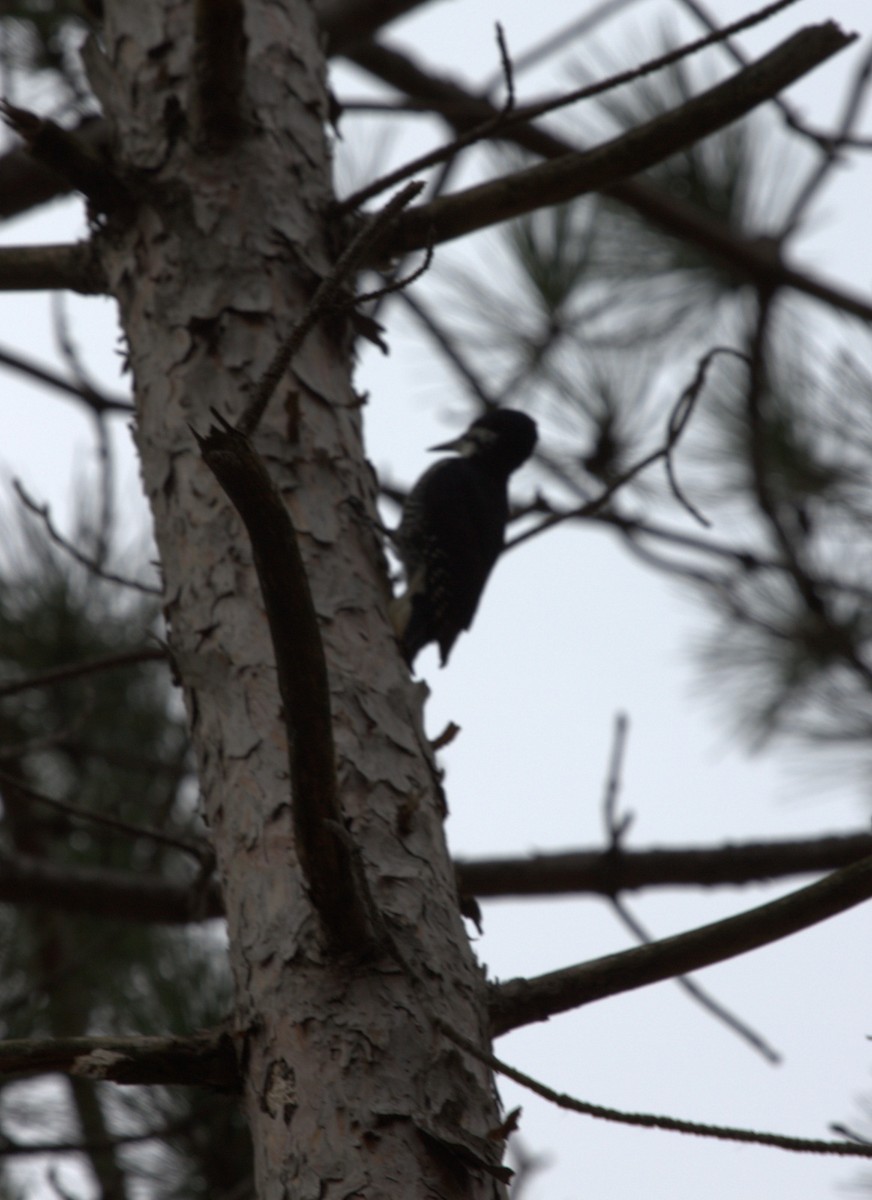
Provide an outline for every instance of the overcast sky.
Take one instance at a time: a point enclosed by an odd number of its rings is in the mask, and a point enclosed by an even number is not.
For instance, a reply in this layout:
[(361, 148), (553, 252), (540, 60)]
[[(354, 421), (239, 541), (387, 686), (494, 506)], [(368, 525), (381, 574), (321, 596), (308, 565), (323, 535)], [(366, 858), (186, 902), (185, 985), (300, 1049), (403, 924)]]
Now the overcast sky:
[[(668, 586), (628, 559), (606, 533), (578, 528), (533, 541), (499, 563), (472, 633), (460, 639), (448, 669), (440, 672), (433, 649), (420, 656), (419, 670), (432, 687), (426, 722), (433, 735), (452, 719), (463, 732), (442, 754), (450, 806), (449, 841), (459, 857), (602, 845), (602, 795), (615, 714), (626, 711), (631, 723), (621, 803), (636, 815), (629, 845), (699, 845), (857, 829), (869, 820), (869, 794), (852, 779), (824, 779), (807, 758), (798, 770), (783, 753), (747, 758), (691, 662), (689, 648), (703, 618)], [(500, 1040), (498, 1054), (552, 1086), (597, 1104), (812, 1137), (827, 1137), (830, 1120), (861, 1123), (854, 1099), (872, 1088), (869, 945), (872, 917), (868, 908), (847, 914), (781, 944), (701, 973), (698, 980), (777, 1047), (786, 1062), (774, 1069), (668, 983), (594, 1005)], [(860, 1176), (862, 1165), (629, 1129), (559, 1112), (502, 1081), (507, 1106), (523, 1105), (522, 1136), (529, 1151), (548, 1156), (551, 1166), (532, 1183), (525, 1200), (636, 1200), (642, 1195), (713, 1200), (778, 1195), (817, 1200)], [(370, 458), (396, 480), (409, 484), (428, 463), (425, 448), (461, 428), (464, 403), (449, 375), (423, 354), (417, 332), (394, 313), (389, 317), (390, 357), (366, 353), (356, 383), (371, 394), (366, 419)], [(493, 26), (500, 20), (514, 55), (585, 9), (564, 0), (440, 0), (392, 29), (391, 36), (439, 69), (475, 83), (496, 65)], [(584, 900), (487, 904), (478, 953), (495, 978), (536, 973), (625, 948), (631, 942), (604, 903)], [(88, 420), (75, 405), (5, 374), (0, 468), (62, 514), (94, 451)], [(872, 173), (868, 160), (844, 171), (818, 207), (815, 229), (801, 244), (802, 257), (818, 271), (870, 292), (869, 215)], [(656, 935), (675, 933), (774, 897), (778, 889), (648, 894), (632, 904)], [(31, 294), (0, 297), (0, 346), (57, 363), (49, 300)], [(803, 24), (831, 18), (870, 39), (872, 15), (868, 0), (807, 0), (741, 40), (751, 53), (763, 51)], [(71, 328), (92, 371), (120, 390), (113, 309), (107, 300), (68, 300)], [(80, 205), (67, 201), (0, 228), (2, 244), (66, 240), (83, 234)], [(853, 51), (817, 72), (790, 93), (819, 127), (833, 119)], [(624, 37), (654, 37), (663, 14), (680, 6), (641, 0), (609, 28), (608, 43), (616, 53)], [(128, 434), (118, 421), (116, 443), (133, 543), (144, 521)], [(748, 10), (734, 0), (715, 0), (710, 6), (724, 22)], [(520, 100), (545, 88), (542, 75), (519, 81)], [(516, 496), (532, 491), (534, 476), (527, 467), (514, 478)], [(334, 86), (360, 95), (363, 81), (343, 72)]]

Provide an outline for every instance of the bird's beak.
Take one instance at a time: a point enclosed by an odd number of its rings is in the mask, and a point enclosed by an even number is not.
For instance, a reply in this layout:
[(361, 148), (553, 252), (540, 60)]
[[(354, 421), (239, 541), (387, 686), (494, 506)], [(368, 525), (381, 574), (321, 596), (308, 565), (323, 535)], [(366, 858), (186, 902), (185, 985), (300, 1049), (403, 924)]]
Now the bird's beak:
[(428, 448), (428, 452), (445, 451), (455, 451), (461, 454), (468, 446), (467, 436), (465, 433), (457, 438), (447, 442), (438, 444)]

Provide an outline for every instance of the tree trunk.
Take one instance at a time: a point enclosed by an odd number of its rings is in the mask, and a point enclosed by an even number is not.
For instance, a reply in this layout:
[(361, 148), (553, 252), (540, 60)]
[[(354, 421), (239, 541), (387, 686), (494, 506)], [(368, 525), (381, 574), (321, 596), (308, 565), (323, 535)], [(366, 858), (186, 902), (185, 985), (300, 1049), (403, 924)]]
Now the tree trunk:
[(249, 0), (245, 6), (246, 59), (238, 109), (244, 128), (217, 150), (202, 139), (201, 111), (215, 98), (194, 71), (194, 3), (172, 0), (137, 5), (107, 2), (105, 42), (87, 53), (92, 82), (114, 127), (116, 156), (138, 201), (133, 216), (111, 218), (100, 239), (103, 262), (121, 311), (135, 383), (137, 443), (162, 566), (170, 647), (186, 699), (205, 812), (212, 832), (226, 904), (239, 1036), (260, 1197), (481, 1197), (501, 1194), (498, 1144), (486, 1136), (500, 1121), (489, 1073), (437, 1030), (439, 1020), (486, 1046), (485, 984), (465, 936), (442, 828), (443, 800), (420, 720), (420, 693), (410, 681), (386, 622), (388, 586), (374, 525), (375, 492), (361, 437), (361, 403), (350, 384), (351, 338), (339, 318), (311, 334), (274, 398), (254, 442), (283, 496), (297, 530), (327, 657), (341, 807), (384, 934), (368, 954), (336, 956), (325, 940), (295, 853), (287, 746), (272, 647), (245, 529), (205, 466), (191, 430), (207, 433), (213, 408), (232, 422), (349, 235), (332, 230), (326, 217), (332, 199), (323, 57), (310, 3)]

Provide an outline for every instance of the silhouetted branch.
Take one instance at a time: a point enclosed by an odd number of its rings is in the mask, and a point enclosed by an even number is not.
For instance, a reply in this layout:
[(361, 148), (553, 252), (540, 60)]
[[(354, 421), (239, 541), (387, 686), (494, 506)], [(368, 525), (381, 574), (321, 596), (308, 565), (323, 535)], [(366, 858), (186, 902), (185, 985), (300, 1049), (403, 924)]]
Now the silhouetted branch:
[(872, 856), (843, 869), (799, 891), (749, 911), (655, 943), (529, 979), (515, 979), (492, 987), (490, 1009), (495, 1036), (623, 991), (631, 990), (724, 960), (777, 941), (872, 898)]
[(52, 521), (49, 505), (41, 505), (29, 495), (19, 480), (13, 480), (13, 487), (21, 502), (28, 510), (41, 519), (51, 540), (90, 573), (106, 581), (138, 591), (144, 594), (158, 597), (162, 595), (162, 590), (158, 587), (139, 582), (106, 570), (95, 561), (83, 553), (58, 531)]
[(430, 0), (316, 0), (315, 8), (321, 28), (327, 37), (327, 53), (331, 55), (345, 52), (353, 46), (370, 38), (382, 27), (408, 12), (420, 7)]
[[(760, 283), (790, 287), (872, 323), (872, 301), (791, 266), (765, 242), (736, 234), (725, 222), (707, 215), (695, 205), (663, 191), (645, 179), (623, 179), (604, 189), (607, 195), (639, 213), (657, 227), (696, 246), (729, 266), (730, 271)], [(422, 107), (438, 113), (460, 133), (497, 115), (500, 111), (483, 97), (473, 95), (453, 81), (425, 71), (403, 54), (386, 46), (372, 44), (354, 48), (348, 55), (358, 66), (419, 101)], [(528, 123), (506, 133), (506, 138), (532, 153), (549, 160), (578, 150), (570, 142), (539, 126)]]
[(39, 364), (7, 350), (0, 349), (0, 364), (73, 397), (96, 414), (115, 412), (129, 414), (135, 411), (132, 402), (113, 397), (106, 396), (89, 385), (72, 382)]
[(586, 850), (519, 857), (458, 861), (455, 866), (464, 892), (482, 898), (587, 894), (606, 896), (653, 887), (697, 886), (706, 888), (724, 886), (745, 886), (795, 875), (814, 874), (844, 867), (872, 855), (872, 833), (864, 833), (787, 841), (730, 844), (716, 848), (668, 848), (645, 850)]
[(775, 49), (725, 81), (696, 96), (683, 105), (589, 151), (570, 154), (410, 209), (399, 218), (389, 244), (393, 251), (401, 254), (428, 244), (448, 241), (548, 205), (563, 203), (584, 194), (609, 188), (618, 181), (637, 174), (734, 122), (854, 41), (832, 22), (800, 30)]
[(174, 1084), (215, 1088), (225, 1091), (237, 1091), (240, 1084), (236, 1055), (231, 1035), (222, 1031), (212, 1031), (185, 1037), (86, 1037), (51, 1039), (23, 1039), (0, 1042), (0, 1075), (6, 1079), (56, 1072), (79, 1078), (129, 1084)]
[(111, 655), (64, 665), (42, 673), (0, 685), (0, 698), (36, 688), (47, 687), (76, 678), (150, 661), (166, 661), (169, 657), (163, 648), (153, 647)]
[[(453, 158), (459, 151), (487, 138), (504, 138), (516, 127), (584, 100), (598, 96), (663, 69), (714, 45), (733, 35), (768, 19), (799, 0), (778, 0), (773, 4), (693, 42), (678, 47), (630, 69), (539, 102), (515, 107), (513, 89), (507, 84), (508, 100), (505, 106), (478, 126), (468, 130), (449, 143), (407, 163), (344, 199), (337, 207), (338, 212), (350, 211), (375, 195), (430, 167)], [(511, 77), (506, 67), (509, 59), (501, 42), (504, 73), (510, 82)]]
[(85, 295), (107, 294), (109, 289), (103, 272), (89, 243), (76, 243), (68, 245), (46, 245), (15, 247), (0, 247), (0, 291), (41, 290), (67, 289)]
[(595, 1118), (622, 1124), (674, 1132), (715, 1139), (770, 1147), (800, 1153), (863, 1158), (872, 1157), (872, 1146), (850, 1142), (831, 1142), (815, 1139), (807, 1139), (755, 1130), (693, 1122), (662, 1115), (627, 1112), (585, 1102), (563, 1093), (559, 1093), (480, 1048), (437, 1018), (436, 1025), (450, 1040), (497, 1073), (503, 1075), (561, 1108)]
[[(673, 981), (689, 998), (726, 1027), (770, 1063), (776, 1065), (782, 1061), (782, 1056), (755, 1030), (700, 985), (694, 978), (686, 975), (676, 975)], [(613, 895), (610, 899), (611, 907), (619, 919), (641, 944), (650, 945), (656, 940), (619, 897)]]
[(49, 120), (44, 120), (29, 111), (15, 107), (6, 101), (0, 99), (0, 114), (6, 122), (26, 143), (31, 155), (66, 179), (72, 186), (83, 193), (98, 212), (109, 213), (133, 203), (133, 197), (118, 177), (91, 145)]
[(197, 880), (182, 884), (137, 872), (91, 867), (73, 867), (57, 865), (44, 858), (17, 854), (0, 857), (0, 903), (48, 907), (67, 912), (86, 913), (96, 917), (140, 923), (186, 924), (224, 917), (223, 901), (217, 881), (210, 879), (203, 885)]
[(192, 840), (171, 835), (149, 826), (135, 824), (53, 797), (33, 788), (18, 776), (0, 769), (0, 791), (13, 788), (16, 795), (38, 804), (44, 805), (73, 819), (88, 824), (100, 826), (136, 839), (143, 838), (180, 850), (196, 859), (201, 866), (211, 870), (213, 859), (212, 849), (204, 842), (199, 843)]

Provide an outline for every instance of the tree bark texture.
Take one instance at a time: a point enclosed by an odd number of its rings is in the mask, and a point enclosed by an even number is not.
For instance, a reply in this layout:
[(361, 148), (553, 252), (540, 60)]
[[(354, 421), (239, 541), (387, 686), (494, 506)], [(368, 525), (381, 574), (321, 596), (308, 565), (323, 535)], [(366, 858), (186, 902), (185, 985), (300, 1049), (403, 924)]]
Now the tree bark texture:
[(195, 3), (163, 0), (141, 5), (109, 0), (104, 43), (86, 54), (91, 78), (113, 128), (115, 158), (137, 203), (132, 217), (110, 218), (99, 236), (103, 266), (121, 311), (136, 392), (136, 438), (161, 561), (170, 646), (184, 693), (226, 906), (247, 1107), (254, 1141), (260, 1198), (477, 1197), (501, 1195), (500, 1146), (486, 1136), (500, 1121), (488, 1072), (438, 1032), (438, 1018), (482, 1045), (486, 1040), (484, 981), (465, 936), (442, 828), (444, 802), (420, 721), (420, 698), (402, 663), (385, 615), (389, 589), (374, 525), (376, 488), (363, 451), (360, 402), (350, 383), (351, 340), (340, 318), (310, 334), (252, 440), (286, 503), (298, 537), (327, 655), (340, 806), (383, 933), (369, 953), (337, 955), (324, 938), (295, 851), (285, 724), (277, 688), (272, 646), (245, 529), (201, 458), (192, 429), (206, 435), (215, 410), (231, 423), (343, 245), (325, 216), (332, 197), (323, 55), (311, 7), (305, 0), (247, 0), (244, 10), (247, 51), (240, 94), (241, 131), (216, 147), (192, 128), (204, 97), (192, 103)]

